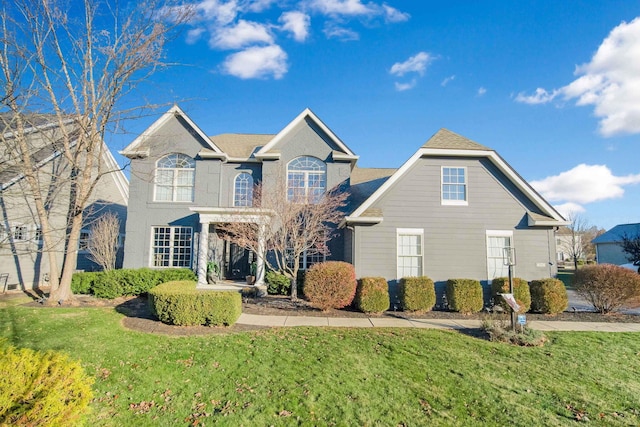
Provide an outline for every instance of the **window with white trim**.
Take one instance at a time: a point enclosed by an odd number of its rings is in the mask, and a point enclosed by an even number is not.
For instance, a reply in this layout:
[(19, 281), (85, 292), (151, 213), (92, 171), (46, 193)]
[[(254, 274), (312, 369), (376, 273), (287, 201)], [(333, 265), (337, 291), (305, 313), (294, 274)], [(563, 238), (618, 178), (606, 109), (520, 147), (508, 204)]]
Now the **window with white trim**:
[(193, 231), (192, 227), (168, 226), (163, 226), (159, 227), (152, 227), (152, 255), (151, 266), (156, 267), (181, 267), (190, 268), (192, 260), (192, 249)]
[(287, 167), (287, 199), (292, 202), (297, 203), (316, 203), (326, 191), (326, 164), (322, 161), (314, 157), (307, 156), (303, 156), (292, 160)]
[(423, 275), (423, 229), (397, 229), (397, 278), (410, 277), (417, 277)]
[(12, 225), (11, 228), (11, 235), (14, 242), (23, 242), (28, 240), (28, 227), (25, 225)]
[(487, 248), (488, 281), (490, 281), (498, 277), (508, 277), (508, 266), (505, 258), (506, 254), (505, 249), (513, 246), (513, 232), (508, 230), (486, 230)]
[(442, 167), (441, 172), (442, 189), (441, 190), (441, 200), (443, 205), (468, 205), (467, 192), (467, 172), (466, 167)]
[(194, 197), (195, 163), (194, 159), (183, 154), (174, 153), (166, 156), (158, 160), (156, 166), (155, 189), (155, 201), (186, 202), (192, 202)]
[(252, 176), (248, 173), (244, 172), (237, 175), (235, 179), (234, 186), (234, 206), (243, 207), (251, 207), (253, 204), (253, 184), (254, 182)]

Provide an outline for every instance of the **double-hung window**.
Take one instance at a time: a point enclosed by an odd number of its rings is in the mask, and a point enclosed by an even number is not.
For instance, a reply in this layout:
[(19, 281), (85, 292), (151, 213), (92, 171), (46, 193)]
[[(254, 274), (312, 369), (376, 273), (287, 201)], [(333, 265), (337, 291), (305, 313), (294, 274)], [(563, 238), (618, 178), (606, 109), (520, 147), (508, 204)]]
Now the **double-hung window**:
[(417, 277), (423, 275), (423, 229), (397, 229), (397, 278), (410, 277)]
[(287, 200), (296, 203), (314, 203), (318, 202), (326, 190), (326, 164), (322, 161), (314, 157), (306, 156), (302, 156), (293, 160), (288, 164), (287, 171)]
[(28, 227), (25, 225), (12, 225), (11, 230), (12, 238), (14, 242), (23, 242), (28, 240)]
[(513, 244), (513, 235), (512, 231), (506, 230), (486, 230), (487, 248), (488, 281), (490, 281), (498, 277), (508, 277), (508, 265), (506, 257), (507, 255), (506, 249), (511, 248)]
[(467, 171), (466, 167), (442, 167), (441, 174), (442, 187), (441, 194), (442, 205), (468, 205)]
[(174, 153), (166, 156), (158, 160), (156, 167), (155, 192), (155, 201), (184, 202), (193, 202), (195, 171), (195, 161), (190, 157), (183, 154)]
[(152, 227), (152, 260), (151, 265), (154, 267), (181, 267), (190, 268), (192, 260), (192, 239), (193, 231), (191, 227), (169, 226)]
[(251, 207), (253, 204), (253, 179), (250, 173), (241, 173), (236, 176), (234, 184), (234, 206), (241, 207)]

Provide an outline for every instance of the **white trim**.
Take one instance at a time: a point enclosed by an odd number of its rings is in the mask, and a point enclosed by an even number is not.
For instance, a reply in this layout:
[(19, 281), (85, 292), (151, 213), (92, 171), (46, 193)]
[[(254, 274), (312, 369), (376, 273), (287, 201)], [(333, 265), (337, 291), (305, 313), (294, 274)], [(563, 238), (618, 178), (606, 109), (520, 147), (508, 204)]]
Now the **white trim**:
[[(19, 135), (27, 135), (31, 133), (39, 132), (51, 128), (60, 127), (60, 123), (58, 121), (56, 115), (56, 120), (49, 121), (42, 125), (36, 126), (30, 126), (24, 127), (23, 132)], [(12, 132), (7, 132), (3, 134), (3, 139), (15, 138), (17, 133), (14, 131), (10, 131)], [(70, 118), (62, 121), (62, 125), (66, 125), (70, 123), (77, 121), (75, 118)]]
[(122, 197), (124, 200), (124, 204), (128, 206), (129, 190), (129, 183), (122, 169), (117, 162), (108, 147), (103, 140), (103, 154), (105, 162), (109, 168), (111, 168), (113, 172), (109, 173), (109, 175), (113, 176), (115, 184)]
[(367, 216), (359, 217), (346, 216), (341, 222), (340, 227), (342, 227), (346, 224), (377, 224), (383, 221), (383, 217), (375, 217), (371, 216), (371, 217)]
[[(468, 180), (468, 170), (466, 166), (444, 166), (444, 164), (441, 168), (441, 175), (440, 173), (441, 180), (440, 184), (441, 206), (468, 206), (469, 197)], [(464, 173), (464, 190), (465, 200), (451, 199), (444, 199), (444, 168), (451, 169), (463, 169)], [(455, 184), (446, 184), (449, 185), (457, 185)]]
[(187, 123), (209, 146), (209, 148), (213, 150), (226, 158), (228, 156), (218, 147), (213, 142), (186, 114), (180, 107), (176, 104), (165, 113), (125, 148), (119, 152), (122, 155), (128, 157), (134, 157), (145, 151), (137, 150), (138, 146), (148, 139), (152, 135), (161, 127), (171, 119), (177, 116), (181, 116)]
[[(233, 179), (232, 198), (232, 206), (237, 207), (253, 207), (253, 196), (254, 196), (253, 192), (255, 184), (254, 178), (251, 172), (244, 171), (239, 171)], [(236, 205), (236, 193), (238, 189), (237, 186), (237, 181), (240, 176), (245, 174), (248, 175), (250, 179), (250, 185), (249, 189), (251, 198), (250, 199), (251, 204), (247, 205)]]
[[(196, 174), (196, 163), (195, 159), (183, 153), (173, 152), (165, 155), (155, 160), (153, 186), (154, 184), (153, 197), (153, 203), (177, 203), (181, 204), (188, 203), (193, 203), (195, 198)], [(174, 173), (172, 179), (172, 200), (157, 200), (157, 190), (158, 186), (157, 182), (158, 162), (173, 154), (180, 154), (192, 160), (194, 165), (193, 168), (160, 168), (163, 170), (172, 170)], [(178, 174), (174, 171), (181, 171), (179, 170), (191, 170), (193, 173), (193, 182), (191, 196), (191, 200), (175, 200), (176, 196)]]
[(485, 247), (486, 251), (485, 256), (487, 272), (487, 279), (489, 282), (494, 279), (491, 278), (489, 263), (489, 237), (509, 237), (510, 241), (510, 247), (515, 248), (515, 246), (513, 234), (513, 230), (486, 230), (485, 235)]
[(544, 212), (554, 219), (553, 225), (562, 225), (567, 221), (549, 204), (494, 151), (486, 150), (469, 150), (439, 149), (421, 148), (409, 159), (381, 186), (350, 215), (351, 218), (356, 218), (360, 216), (388, 191), (421, 157), (486, 157), (502, 172), (508, 177), (515, 186), (519, 189), (538, 207)]
[(400, 266), (398, 261), (400, 256), (398, 251), (399, 247), (399, 236), (420, 236), (420, 255), (412, 255), (412, 257), (420, 257), (420, 264), (419, 266), (420, 270), (418, 276), (424, 275), (424, 229), (420, 228), (396, 228), (396, 237), (395, 248), (396, 252), (395, 256), (396, 266), (396, 279), (399, 280), (405, 276), (400, 273)]
[[(308, 117), (315, 122), (326, 135), (337, 145), (344, 151), (347, 156), (351, 156), (357, 159), (358, 157), (348, 148), (346, 144), (339, 139), (308, 107), (284, 128), (270, 141), (255, 154), (255, 158), (271, 158), (272, 153), (267, 153), (271, 150), (287, 136), (297, 125), (303, 122), (306, 117)], [(281, 154), (277, 153), (278, 159)]]
[[(149, 267), (158, 269), (175, 268), (192, 268), (194, 261), (194, 244), (195, 236), (194, 227), (177, 225), (174, 226), (170, 225), (152, 225), (151, 228), (150, 238)], [(178, 228), (186, 228), (191, 230), (190, 249), (190, 254), (189, 265), (186, 267), (172, 265), (174, 244), (173, 246), (175, 235), (174, 230)], [(170, 228), (170, 239), (169, 266), (156, 266), (154, 258), (155, 255), (154, 250), (154, 246), (155, 230), (157, 228)]]

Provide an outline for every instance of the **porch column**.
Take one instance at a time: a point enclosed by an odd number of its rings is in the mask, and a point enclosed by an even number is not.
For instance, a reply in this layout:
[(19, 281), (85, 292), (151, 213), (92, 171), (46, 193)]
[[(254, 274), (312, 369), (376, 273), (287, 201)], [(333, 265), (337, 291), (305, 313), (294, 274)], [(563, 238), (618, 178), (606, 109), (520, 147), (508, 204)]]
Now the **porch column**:
[(264, 258), (266, 255), (265, 250), (266, 243), (264, 237), (266, 224), (259, 224), (258, 247), (257, 255), (256, 272), (255, 286), (264, 286), (265, 268), (265, 262)]
[(209, 231), (209, 222), (203, 222), (202, 216), (200, 224), (201, 227), (198, 245), (198, 261), (197, 268), (198, 286), (202, 286), (207, 285), (207, 267)]

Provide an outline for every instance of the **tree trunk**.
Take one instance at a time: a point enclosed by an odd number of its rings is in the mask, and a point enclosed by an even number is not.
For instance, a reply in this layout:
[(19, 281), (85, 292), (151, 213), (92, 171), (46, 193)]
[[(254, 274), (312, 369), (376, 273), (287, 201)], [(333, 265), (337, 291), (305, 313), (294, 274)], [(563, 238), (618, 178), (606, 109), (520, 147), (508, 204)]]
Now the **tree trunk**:
[(294, 301), (298, 299), (297, 290), (297, 279), (296, 277), (292, 277), (291, 279), (290, 277), (291, 293), (291, 300), (295, 300)]

